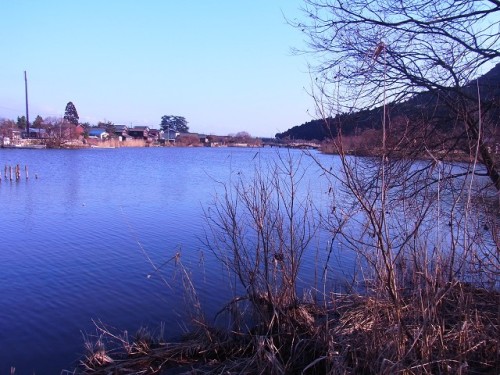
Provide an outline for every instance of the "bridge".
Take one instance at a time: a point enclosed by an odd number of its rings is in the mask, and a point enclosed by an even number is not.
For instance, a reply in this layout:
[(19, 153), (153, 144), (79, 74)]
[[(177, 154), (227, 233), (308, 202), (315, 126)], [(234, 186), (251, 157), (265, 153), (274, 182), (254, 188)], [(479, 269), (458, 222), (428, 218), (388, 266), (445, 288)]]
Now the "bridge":
[(274, 147), (283, 148), (308, 149), (318, 149), (321, 147), (320, 143), (315, 142), (301, 141), (289, 141), (283, 142), (285, 141), (267, 140), (263, 140), (262, 142), (262, 146)]

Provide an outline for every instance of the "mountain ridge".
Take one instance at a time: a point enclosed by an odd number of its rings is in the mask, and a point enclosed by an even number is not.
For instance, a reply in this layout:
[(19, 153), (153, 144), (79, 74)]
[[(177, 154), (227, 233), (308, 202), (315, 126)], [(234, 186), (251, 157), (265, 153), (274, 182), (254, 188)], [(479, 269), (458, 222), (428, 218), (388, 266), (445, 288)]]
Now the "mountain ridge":
[[(316, 119), (293, 127), (281, 133), (274, 135), (279, 139), (294, 139), (322, 141), (336, 137), (339, 128), (344, 136), (358, 135), (369, 129), (379, 130), (382, 126), (384, 108), (380, 106), (375, 108), (345, 114), (341, 114), (325, 119)], [(389, 119), (395, 119), (399, 116), (403, 116), (411, 120), (425, 121), (435, 123), (440, 129), (445, 131), (453, 127), (457, 116), (447, 107), (439, 102), (439, 93), (425, 91), (416, 95), (404, 102), (398, 103), (391, 103), (386, 106), (387, 113), (389, 113)], [(489, 71), (463, 87), (464, 92), (471, 97), (477, 97), (478, 85), (481, 99), (481, 107), (488, 111), (495, 118), (500, 118), (500, 62)]]

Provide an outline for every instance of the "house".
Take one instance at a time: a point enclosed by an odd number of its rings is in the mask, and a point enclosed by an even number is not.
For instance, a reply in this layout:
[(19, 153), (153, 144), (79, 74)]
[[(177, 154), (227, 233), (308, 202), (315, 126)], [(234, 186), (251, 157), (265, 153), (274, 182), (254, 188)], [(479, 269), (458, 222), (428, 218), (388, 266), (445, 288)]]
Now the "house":
[(176, 139), (179, 135), (180, 133), (171, 129), (167, 129), (169, 130), (163, 132), (160, 136), (160, 143), (164, 143), (162, 144), (169, 143), (175, 143)]
[(128, 135), (128, 127), (125, 125), (114, 125), (114, 135), (118, 137), (124, 137)]
[(19, 130), (11, 130), (10, 135), (11, 140), (17, 140), (21, 139), (21, 131)]
[(25, 133), (26, 138), (38, 138), (36, 139), (48, 138), (48, 136), (46, 130), (47, 129), (37, 128), (31, 128), (30, 126), (28, 134)]
[(226, 136), (209, 135), (208, 137), (207, 135), (207, 142), (203, 145), (210, 147), (216, 147), (227, 146), (232, 137)]
[(201, 144), (205, 145), (209, 143), (209, 137), (207, 135), (203, 134), (198, 134), (198, 137)]
[(128, 130), (128, 134), (135, 139), (142, 139), (147, 140), (149, 134), (150, 128), (147, 126), (136, 126)]
[(150, 129), (148, 135), (149, 140), (153, 141), (154, 142), (159, 141), (164, 132), (163, 130), (159, 129)]
[(93, 128), (89, 130), (89, 138), (103, 140), (109, 137), (109, 133), (107, 133), (105, 129), (99, 128)]
[(188, 132), (190, 133), (182, 133), (181, 136), (188, 137), (188, 136), (192, 138), (194, 141), (195, 137), (201, 145), (206, 145), (209, 141), (208, 136), (204, 134), (196, 133), (192, 133)]

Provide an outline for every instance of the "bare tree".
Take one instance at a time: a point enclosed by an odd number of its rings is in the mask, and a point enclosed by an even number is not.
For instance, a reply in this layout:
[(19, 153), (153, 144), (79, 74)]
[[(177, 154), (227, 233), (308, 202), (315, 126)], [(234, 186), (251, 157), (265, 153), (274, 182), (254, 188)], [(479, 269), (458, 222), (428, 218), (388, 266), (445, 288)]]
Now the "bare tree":
[[(318, 160), (327, 175), (332, 178), (333, 202), (328, 224), (334, 238), (359, 259), (359, 269), (355, 272), (352, 290), (372, 298), (365, 301), (363, 319), (374, 325), (359, 330), (363, 338), (351, 346), (360, 346), (360, 354), (375, 373), (396, 373), (412, 368), (418, 373), (441, 372), (448, 366), (458, 372), (463, 366), (465, 353), (472, 353), (483, 344), (476, 333), (468, 332), (476, 346), (458, 344), (455, 354), (437, 342), (436, 322), (451, 319), (446, 303), (455, 304), (462, 317), (457, 319), (464, 328), (468, 323), (464, 311), (480, 313), (481, 309), (471, 296), (489, 288), (493, 300), (498, 297), (497, 289), (500, 272), (498, 215), (488, 216), (484, 206), (479, 206), (478, 191), (483, 185), (476, 175), (485, 174), (499, 193), (500, 187), (499, 165), (488, 144), (487, 126), (495, 127), (498, 120), (489, 116), (495, 104), (492, 98), (482, 94), (483, 84), (473, 81), (482, 67), (500, 57), (499, 46), (500, 5), (499, 1), (355, 0), (347, 2), (337, 0), (305, 0), (306, 20), (294, 23), (309, 37), (309, 50), (318, 59), (313, 71), (317, 74), (312, 95), (328, 129), (332, 115), (380, 106), (382, 127), (374, 158), (362, 158), (349, 155), (342, 138), (342, 123), (338, 117), (335, 145), (341, 171), (331, 169)], [(457, 149), (466, 150), (471, 162), (458, 165), (442, 161)], [(399, 103), (410, 112), (419, 112), (420, 116), (391, 115), (391, 103)], [(441, 127), (443, 108), (450, 114), (451, 127)], [(405, 100), (418, 97), (419, 108), (404, 107)], [(481, 362), (482, 348), (467, 360)], [(452, 325), (446, 336), (451, 337), (456, 327)], [(333, 244), (330, 252), (340, 251)], [(492, 325), (492, 337), (498, 334)], [(494, 340), (489, 342), (498, 350)]]
[[(486, 172), (496, 188), (500, 190), (499, 166), (491, 152), (484, 128), (488, 123), (488, 112), (495, 103), (490, 97), (481, 97), (480, 84), (474, 81), (482, 68), (491, 68), (491, 62), (500, 57), (500, 2), (496, 0), (445, 0), (441, 1), (419, 0), (398, 1), (392, 0), (354, 0), (350, 1), (332, 0), (305, 0), (305, 20), (292, 22), (308, 37), (308, 52), (314, 53), (317, 58), (313, 71), (318, 75), (316, 88), (323, 100), (327, 99), (329, 106), (321, 105), (323, 115), (329, 116), (334, 112), (350, 112), (385, 104), (402, 102), (420, 93), (423, 118), (419, 123), (410, 123), (405, 136), (429, 123), (440, 106), (445, 106), (454, 117), (448, 120), (456, 125), (454, 137), (449, 137), (449, 128), (444, 140), (433, 126), (423, 132), (423, 137), (408, 137), (415, 141), (412, 148), (422, 150), (441, 147), (448, 151), (463, 145), (465, 139), (470, 151), (486, 166)], [(390, 124), (388, 107), (384, 107), (384, 127), (383, 144), (386, 139)]]
[(0, 136), (5, 137), (12, 137), (12, 132), (13, 130), (17, 130), (17, 125), (14, 120), (6, 119), (0, 119)]
[(209, 227), (206, 244), (237, 279), (245, 294), (242, 299), (248, 300), (258, 315), (258, 321), (263, 332), (270, 332), (278, 328), (289, 312), (298, 308), (299, 302), (298, 278), (307, 250), (311, 250), (310, 243), (315, 235), (319, 225), (310, 195), (304, 192), (304, 169), (301, 158), (279, 155), (275, 164), (266, 165), (256, 169), (250, 181), (241, 176), (233, 186), (224, 186), (224, 194), (216, 199), (212, 208), (204, 212)]

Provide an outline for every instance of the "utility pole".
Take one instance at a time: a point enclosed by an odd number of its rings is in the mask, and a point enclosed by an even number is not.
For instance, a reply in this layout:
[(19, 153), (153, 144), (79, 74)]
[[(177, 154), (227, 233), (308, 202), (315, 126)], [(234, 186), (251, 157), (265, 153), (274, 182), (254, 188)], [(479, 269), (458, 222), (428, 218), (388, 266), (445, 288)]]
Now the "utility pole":
[(29, 119), (28, 100), (28, 95), (27, 76), (26, 71), (24, 71), (25, 85), (25, 93), (26, 111), (26, 132), (28, 139), (30, 135), (29, 126)]

